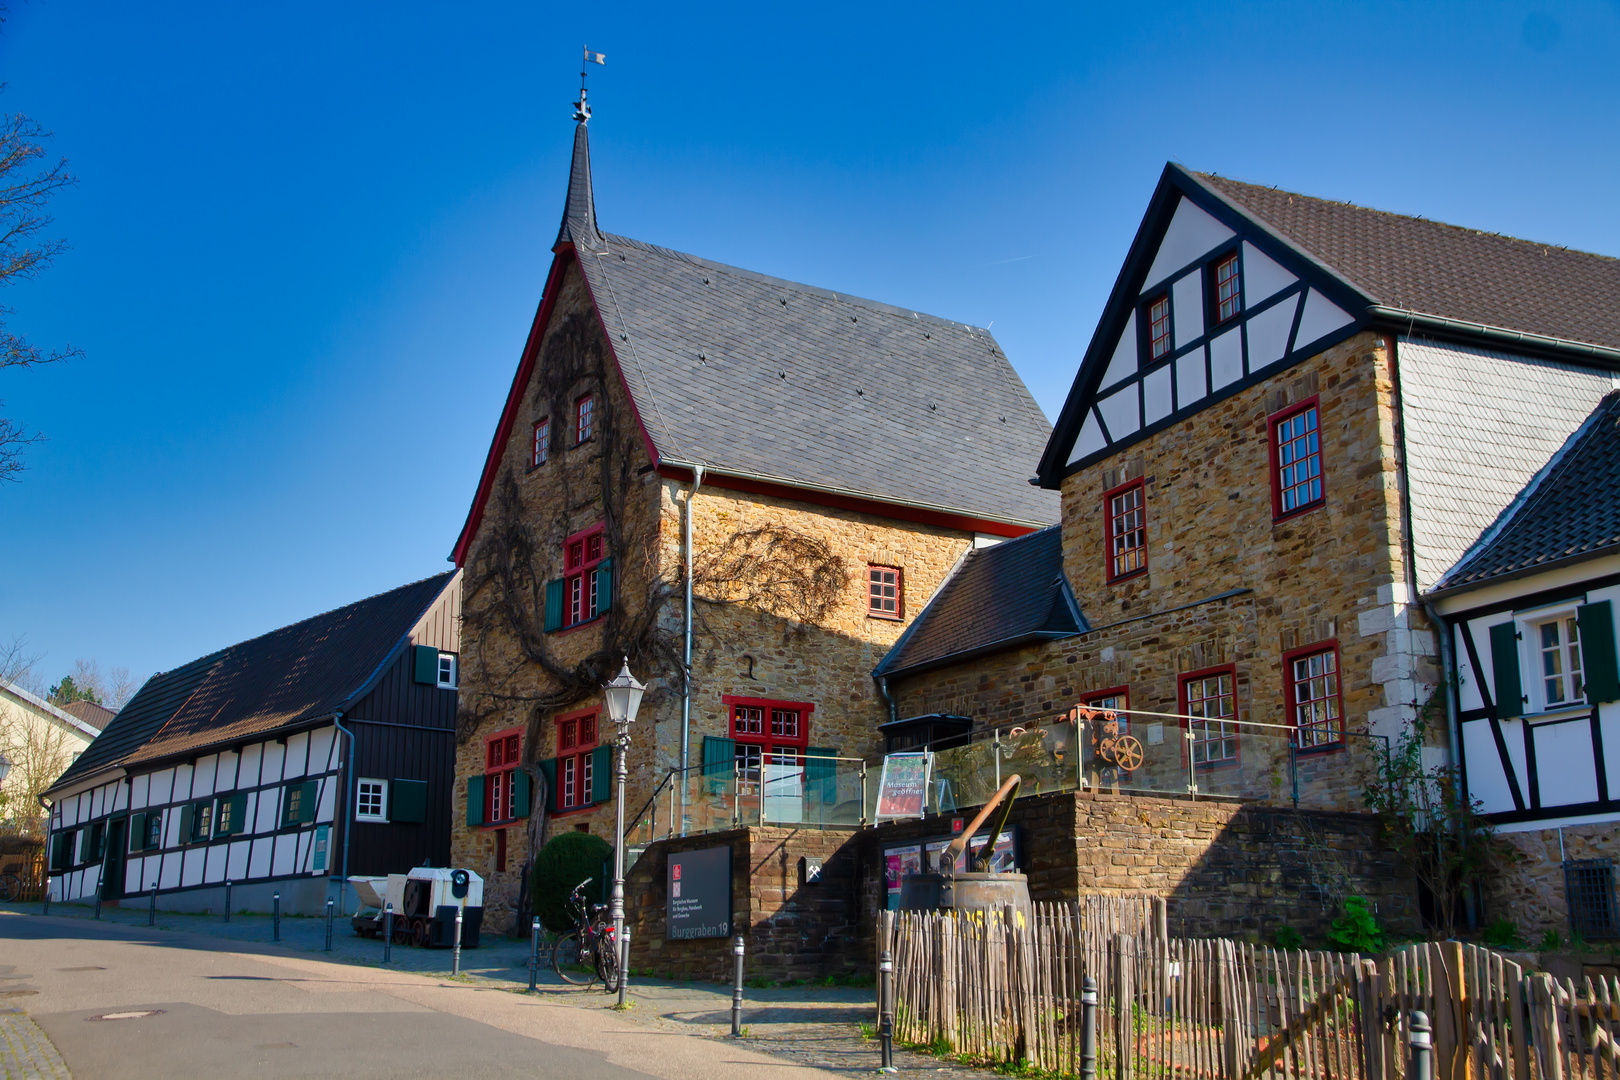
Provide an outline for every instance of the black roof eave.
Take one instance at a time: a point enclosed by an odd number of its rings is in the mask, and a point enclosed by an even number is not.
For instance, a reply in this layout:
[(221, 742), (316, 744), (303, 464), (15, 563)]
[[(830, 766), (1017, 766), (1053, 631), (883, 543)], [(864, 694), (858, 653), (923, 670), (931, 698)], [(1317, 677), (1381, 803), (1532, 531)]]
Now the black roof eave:
[(1531, 577), (1608, 556), (1620, 555), (1620, 541), (1600, 547), (1514, 569), (1503, 573), (1468, 580), (1455, 585), (1437, 589), (1423, 594), (1424, 600), (1432, 602), (1488, 587)]
[(891, 679), (919, 674), (937, 668), (1039, 642), (1060, 640), (1083, 635), (1087, 630), (1064, 630), (1060, 631), (1038, 631), (1028, 632), (969, 649), (963, 650), (902, 668), (881, 672), (880, 678)]

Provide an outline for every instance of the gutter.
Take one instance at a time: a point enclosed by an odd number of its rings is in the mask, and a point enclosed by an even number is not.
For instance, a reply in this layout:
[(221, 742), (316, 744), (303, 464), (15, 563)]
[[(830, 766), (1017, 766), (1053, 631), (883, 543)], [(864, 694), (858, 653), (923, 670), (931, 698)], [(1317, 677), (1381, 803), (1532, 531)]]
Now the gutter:
[(1408, 330), (1424, 329), (1436, 332), (1484, 339), (1503, 345), (1526, 347), (1540, 353), (1572, 354), (1591, 360), (1598, 360), (1610, 365), (1620, 365), (1620, 349), (1460, 320), (1425, 314), (1371, 303), (1365, 310), (1368, 318), (1399, 328), (1404, 327)]
[(1432, 602), (1425, 600), (1421, 606), (1434, 629), (1438, 639), (1442, 672), (1446, 697), (1446, 714), (1451, 767), (1459, 770), (1461, 763), (1461, 748), (1460, 715), (1455, 691), (1456, 673), (1453, 636), (1450, 624), (1442, 619)]
[(348, 750), (344, 757), (344, 797), (343, 810), (338, 815), (343, 821), (342, 881), (340, 885), (339, 906), (344, 906), (348, 884), (349, 854), (352, 825), (353, 773), (354, 767), (355, 737), (353, 731), (342, 724), (342, 711), (333, 713), (332, 720), (335, 728), (349, 739)]
[(663, 458), (658, 461), (659, 467), (673, 467), (693, 471), (694, 475), (708, 474), (800, 489), (830, 495), (852, 498), (963, 518), (970, 518), (993, 523), (1039, 530), (1051, 526), (1054, 522), (1043, 522), (987, 513), (854, 489), (821, 484), (797, 479), (723, 467), (704, 466), (672, 458)]

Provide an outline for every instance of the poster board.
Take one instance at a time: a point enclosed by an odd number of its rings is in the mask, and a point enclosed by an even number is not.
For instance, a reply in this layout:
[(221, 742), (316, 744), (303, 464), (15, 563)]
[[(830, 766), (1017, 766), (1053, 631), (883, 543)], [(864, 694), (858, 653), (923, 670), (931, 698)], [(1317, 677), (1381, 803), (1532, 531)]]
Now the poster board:
[(667, 904), (665, 934), (666, 941), (729, 937), (732, 932), (732, 884), (731, 847), (726, 845), (692, 851), (670, 853), (667, 858)]
[(924, 817), (926, 809), (929, 777), (933, 756), (929, 752), (888, 754), (884, 759), (880, 780), (875, 815), (875, 821)]
[[(895, 911), (898, 907), (902, 883), (908, 874), (937, 872), (940, 854), (955, 837), (939, 837), (908, 844), (883, 848), (883, 866), (887, 908)], [(1010, 826), (998, 835), (992, 857), (992, 867), (995, 872), (1015, 872), (1018, 868), (1018, 826)], [(974, 835), (969, 846), (976, 852), (988, 838), (990, 832), (986, 830)], [(958, 858), (958, 872), (966, 872), (966, 853)]]

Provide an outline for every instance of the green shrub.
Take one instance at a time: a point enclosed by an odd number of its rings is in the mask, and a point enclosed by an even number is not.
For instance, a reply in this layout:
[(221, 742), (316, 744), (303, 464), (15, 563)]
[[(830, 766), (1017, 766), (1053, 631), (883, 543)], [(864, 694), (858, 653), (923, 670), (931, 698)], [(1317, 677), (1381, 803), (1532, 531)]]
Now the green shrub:
[(1278, 928), (1275, 932), (1273, 938), (1275, 946), (1279, 949), (1288, 950), (1296, 950), (1304, 948), (1304, 937), (1297, 929), (1285, 925)]
[(554, 837), (544, 846), (535, 860), (531, 885), (534, 911), (546, 929), (556, 933), (567, 932), (574, 924), (574, 914), (569, 910), (568, 899), (574, 887), (587, 878), (595, 879), (584, 893), (586, 903), (600, 902), (608, 886), (606, 869), (612, 858), (612, 846), (600, 837), (584, 832), (566, 832)]
[(1489, 923), (1484, 930), (1483, 935), (1485, 942), (1495, 948), (1513, 950), (1524, 948), (1524, 943), (1520, 936), (1515, 921), (1503, 918), (1499, 918)]
[(1344, 951), (1360, 953), (1377, 953), (1382, 951), (1384, 946), (1384, 934), (1364, 897), (1352, 896), (1346, 899), (1343, 914), (1333, 922), (1327, 934), (1330, 943)]
[(1564, 942), (1560, 933), (1554, 928), (1544, 933), (1537, 947), (1539, 952), (1558, 952), (1564, 947)]

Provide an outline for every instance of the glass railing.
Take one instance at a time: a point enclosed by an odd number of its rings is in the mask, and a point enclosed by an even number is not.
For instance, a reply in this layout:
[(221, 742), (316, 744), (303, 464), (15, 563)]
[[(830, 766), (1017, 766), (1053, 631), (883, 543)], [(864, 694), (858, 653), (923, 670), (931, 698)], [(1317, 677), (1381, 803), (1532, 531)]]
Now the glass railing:
[(730, 767), (698, 766), (669, 772), (636, 820), (627, 822), (627, 844), (634, 849), (673, 835), (715, 832), (747, 826), (768, 825), (810, 828), (856, 828), (870, 821), (875, 798), (876, 773), (868, 779), (868, 763), (858, 758), (768, 754), (760, 758), (729, 763)]

